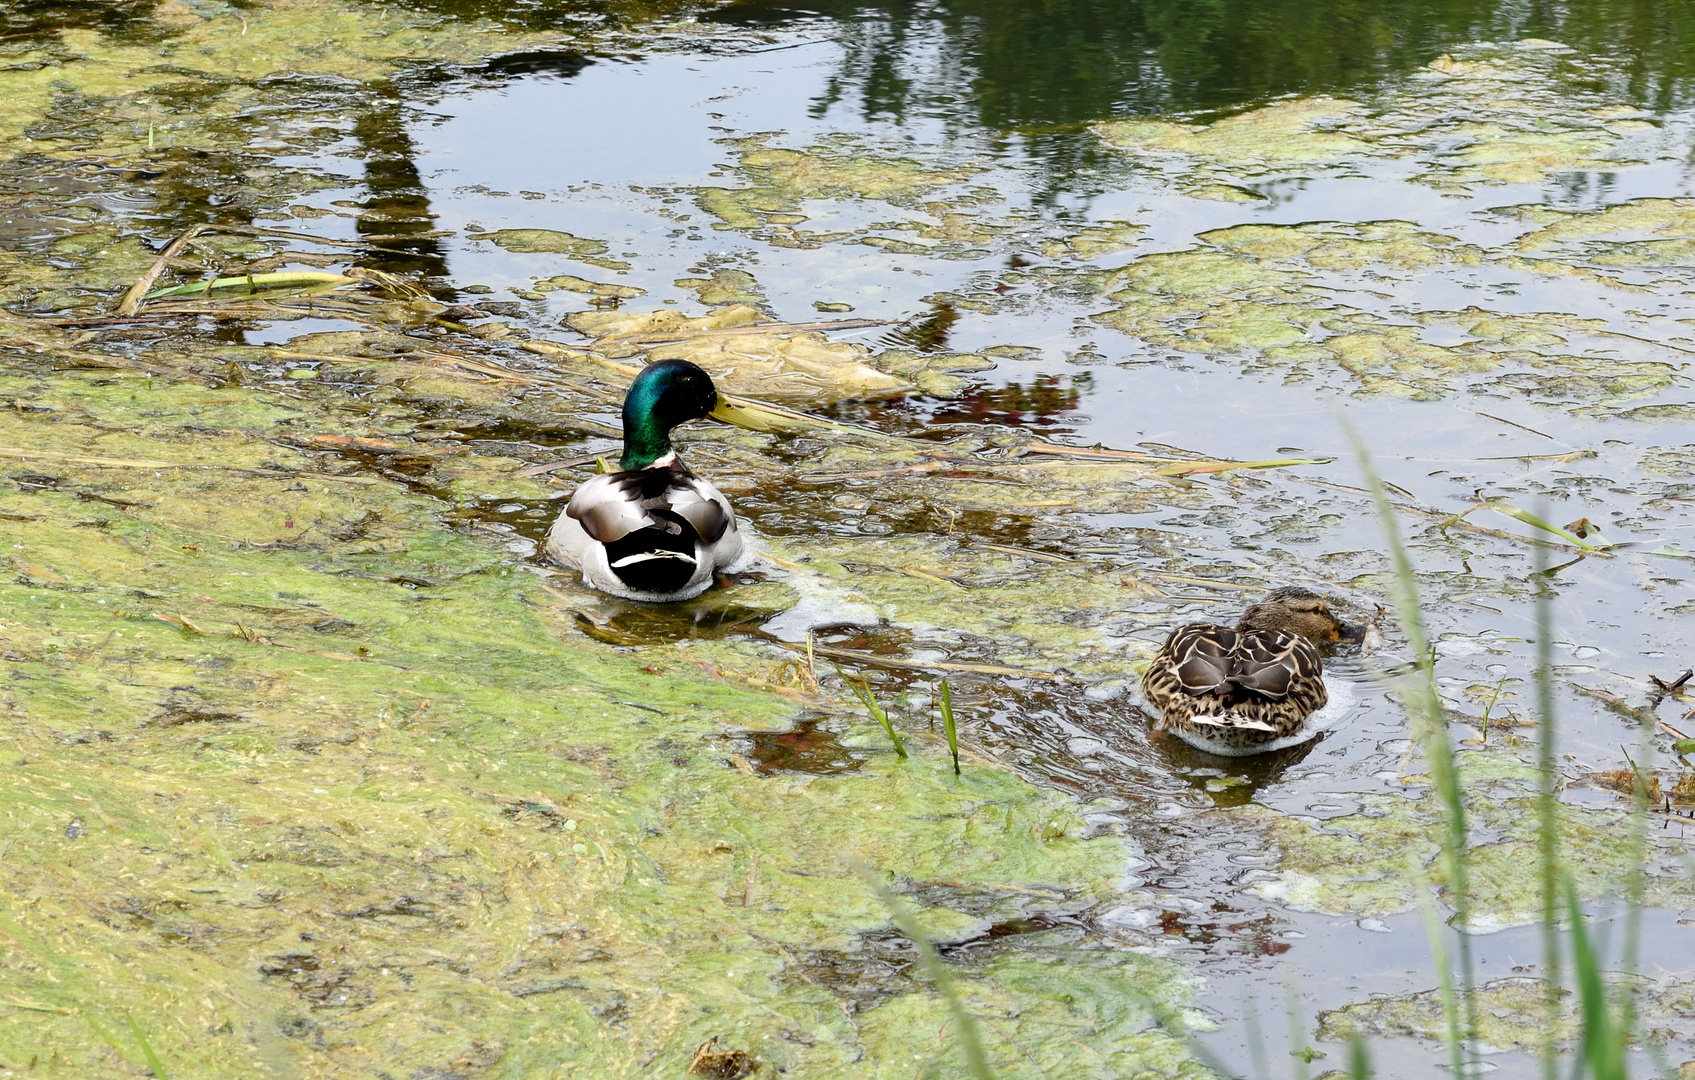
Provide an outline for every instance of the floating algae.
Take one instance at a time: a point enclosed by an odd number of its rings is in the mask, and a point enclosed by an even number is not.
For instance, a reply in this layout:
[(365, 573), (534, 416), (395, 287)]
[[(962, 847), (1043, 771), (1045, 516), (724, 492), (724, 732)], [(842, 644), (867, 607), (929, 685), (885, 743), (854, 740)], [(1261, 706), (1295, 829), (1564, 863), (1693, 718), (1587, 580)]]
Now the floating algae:
[[(1620, 412), (1629, 404), (1685, 382), (1664, 348), (1612, 332), (1608, 322), (1555, 314), (1499, 316), (1482, 309), (1454, 312), (1388, 307), (1373, 296), (1384, 282), (1435, 269), (1457, 272), (1485, 266), (1496, 254), (1405, 222), (1385, 221), (1350, 225), (1245, 225), (1201, 234), (1201, 245), (1182, 251), (1146, 255), (1107, 277), (1103, 287), (1116, 306), (1093, 317), (1098, 322), (1178, 352), (1237, 354), (1252, 365), (1285, 370), (1290, 379), (1322, 379), (1337, 369), (1363, 392), (1434, 399), (1469, 385), (1476, 392), (1571, 403), (1598, 412)], [(1460, 328), (1464, 339), (1454, 344), (1432, 341), (1424, 328), (1438, 326)], [(1620, 345), (1634, 356), (1619, 357)]]
[(635, 298), (645, 294), (645, 290), (636, 287), (591, 281), (572, 275), (564, 274), (537, 280), (533, 286), (533, 292), (544, 293), (561, 290), (586, 294), (598, 297), (625, 299)]
[[(1056, 888), (1074, 906), (1111, 893), (1124, 856), (1116, 838), (1079, 839), (1080, 808), (997, 768), (977, 765), (955, 782), (940, 745), (834, 777), (748, 779), (718, 750), (724, 729), (781, 728), (797, 708), (767, 677), (778, 660), (755, 646), (686, 638), (623, 652), (580, 635), (575, 612), (592, 598), (570, 582), (528, 574), (504, 547), (512, 534), (451, 526), (439, 501), (353, 465), (361, 453), (425, 468), (410, 479), (470, 497), (547, 504), (549, 484), (509, 478), (519, 462), (480, 450), (441, 456), (402, 437), (438, 390), (409, 381), (378, 383), (377, 412), (341, 412), (337, 394), (308, 402), (117, 372), (82, 374), (12, 368), (0, 382), (24, 407), (0, 417), (0, 446), (30, 448), (20, 465), (54, 475), (0, 496), (16, 578), (7, 584), (5, 707), (18, 760), (4, 786), (16, 820), (7, 887), (25, 901), (0, 917), (18, 948), (12, 990), (44, 1010), (6, 1028), (4, 1059), (25, 1059), (47, 1040), (78, 1076), (119, 1075), (127, 1067), (72, 1014), (142, 1016), (174, 1076), (407, 1066), (447, 1069), (470, 1059), (521, 1072), (566, 1059), (603, 1072), (656, 1056), (680, 1069), (703, 1039), (723, 1033), (794, 1075), (832, 1075), (863, 1055), (889, 1062), (913, 1025), (940, 1025), (943, 1003), (902, 980), (851, 1019), (805, 959), (826, 949), (852, 956), (888, 916), (850, 864), (881, 868), (899, 883), (943, 879), (976, 890)], [(993, 1054), (1067, 1060), (1086, 1015), (1094, 1053), (1177, 1069), (1187, 1054), (1128, 989), (1181, 984), (1176, 972), (1128, 954), (1100, 954), (1103, 999), (1059, 994), (1079, 973), (1035, 941), (966, 972), (968, 999), (994, 1022)], [(510, 388), (493, 396), (454, 394), (461, 410), (509, 401)]]
[(677, 287), (696, 292), (699, 302), (712, 307), (734, 304), (758, 305), (765, 302), (765, 297), (753, 275), (745, 271), (725, 268), (717, 270), (708, 278), (689, 278), (677, 279), (674, 283)]
[[(287, 77), (324, 77), (361, 83), (380, 79), (419, 59), (475, 63), (495, 51), (536, 45), (554, 35), (509, 30), (491, 19), (449, 20), (436, 16), (322, 0), (272, 0), (238, 10), (230, 6), (203, 15), (193, 4), (174, 0), (156, 5), (148, 19), (153, 40), (143, 43), (93, 29), (65, 28), (44, 46), (35, 34), (8, 45), (8, 62), (0, 76), (0, 133), (10, 156), (29, 153), (86, 158), (140, 157), (163, 147), (211, 149), (227, 143), (219, 125), (256, 111), (270, 95), (257, 81)], [(37, 127), (65, 98), (78, 102), (81, 116), (72, 134)], [(175, 107), (185, 90), (195, 95), (193, 109)]]
[(1527, 183), (1559, 171), (1635, 164), (1673, 152), (1641, 111), (1620, 108), (1600, 71), (1582, 69), (1556, 49), (1476, 46), (1434, 60), (1408, 81), (1361, 102), (1320, 96), (1282, 100), (1203, 125), (1154, 120), (1120, 120), (1097, 123), (1094, 130), (1109, 144), (1142, 155), (1181, 157), (1194, 162), (1177, 183), (1205, 198), (1217, 184), (1258, 179), (1295, 169), (1347, 170), (1375, 160), (1411, 162), (1416, 180), (1447, 188), (1472, 183)]
[(562, 254), (574, 260), (608, 269), (621, 270), (629, 269), (630, 263), (604, 258), (609, 248), (603, 241), (578, 237), (566, 232), (540, 229), (507, 229), (476, 234), (476, 239), (489, 241), (506, 250), (520, 254)]
[(897, 253), (955, 252), (992, 234), (966, 215), (953, 210), (957, 202), (929, 207), (939, 219), (928, 226), (914, 220), (900, 227), (924, 231), (928, 244), (875, 235), (881, 229), (875, 224), (832, 233), (796, 228), (808, 218), (800, 212), (807, 201), (828, 199), (883, 202), (895, 207), (917, 208), (932, 192), (965, 183), (978, 169), (968, 166), (928, 166), (907, 158), (886, 157), (842, 141), (799, 150), (767, 147), (764, 137), (729, 141), (738, 152), (737, 172), (747, 183), (737, 188), (705, 187), (689, 189), (701, 210), (718, 219), (714, 229), (747, 231), (778, 247), (807, 246), (842, 240), (866, 243)]
[[(1547, 1039), (1566, 1044), (1581, 1028), (1572, 994), (1561, 994), (1562, 1006), (1552, 1031), (1548, 1027), (1546, 982), (1537, 978), (1516, 978), (1489, 982), (1477, 989), (1475, 999), (1480, 1024), (1475, 1036), (1478, 1053), (1499, 1053), (1509, 1049), (1537, 1051)], [(1340, 1042), (1354, 1036), (1442, 1038), (1445, 1028), (1440, 995), (1436, 990), (1395, 997), (1386, 996), (1366, 1004), (1349, 1005), (1320, 1015), (1318, 1038)]]
[[(1409, 870), (1409, 860), (1417, 860), (1438, 887), (1446, 887), (1438, 857), (1443, 825), (1430, 794), (1414, 800), (1390, 794), (1363, 799), (1362, 812), (1321, 822), (1247, 808), (1220, 812), (1259, 824), (1277, 852), (1275, 875), (1254, 886), (1253, 892), (1294, 909), (1357, 916), (1380, 916), (1416, 909), (1416, 879)], [(1472, 754), (1462, 758), (1462, 769), (1494, 775), (1470, 778), (1474, 794), (1466, 809), (1475, 830), (1491, 838), (1473, 845), (1468, 854), (1473, 921), (1466, 929), (1477, 933), (1538, 922), (1541, 916), (1542, 886), (1532, 797), (1501, 791), (1500, 782), (1525, 783), (1535, 775), (1528, 767)], [(1618, 839), (1626, 817), (1613, 808), (1560, 807), (1560, 848), (1582, 897), (1593, 898), (1618, 893), (1636, 868)], [(1695, 898), (1668, 842), (1664, 864), (1648, 866), (1650, 903), (1679, 908)]]
[[(1476, 989), (1478, 1027), (1476, 1042), (1478, 1053), (1493, 1054), (1515, 1049), (1536, 1054), (1548, 1037), (1568, 1053), (1573, 1042), (1583, 1036), (1584, 1026), (1577, 994), (1563, 990), (1558, 996), (1557, 1014), (1549, 1024), (1547, 983), (1535, 977), (1492, 980)], [(1414, 1037), (1435, 1041), (1443, 1039), (1445, 1027), (1439, 991), (1431, 990), (1411, 994), (1380, 997), (1320, 1014), (1318, 1038), (1341, 1041), (1357, 1036)], [(1605, 979), (1606, 988), (1614, 994), (1630, 993), (1636, 1015), (1650, 1027), (1648, 1037), (1660, 1045), (1685, 1034), (1693, 988), (1689, 981), (1663, 977), (1657, 980), (1610, 973)], [(1679, 1075), (1689, 1072), (1687, 1063)]]
[(897, 349), (876, 355), (866, 346), (830, 340), (822, 334), (774, 322), (750, 305), (734, 303), (693, 319), (668, 310), (649, 313), (582, 313), (569, 317), (569, 326), (597, 337), (591, 348), (597, 356), (620, 359), (644, 351), (649, 360), (685, 359), (707, 369), (724, 392), (797, 407), (815, 407), (844, 401), (895, 397), (918, 390), (939, 396), (959, 391), (964, 381), (944, 372), (987, 369), (993, 363), (981, 357), (918, 358)]
[[(605, 409), (606, 399), (567, 365), (511, 367), (465, 353), (475, 337), (426, 344), (400, 331), (435, 317), (365, 286), (342, 295), (339, 310), (390, 329), (301, 334), (279, 348), (188, 341), (136, 353), (88, 349), (54, 326), (5, 318), (5, 342), (29, 345), (0, 377), (14, 408), (0, 419), (0, 452), (21, 477), (0, 503), (16, 578), (7, 584), (3, 697), (19, 764), (3, 786), (18, 828), (7, 862), (15, 994), (33, 1006), (0, 1037), (0, 1060), (25, 1060), (49, 1042), (76, 1076), (124, 1075), (129, 1066), (78, 1017), (140, 1015), (173, 1076), (391, 1068), (531, 1071), (566, 1060), (600, 1072), (657, 1060), (681, 1069), (704, 1039), (720, 1034), (794, 1075), (835, 1075), (856, 1060), (909, 1061), (911, 1030), (941, 1025), (945, 1004), (899, 970), (874, 996), (850, 996), (813, 958), (860, 956), (888, 916), (854, 868), (872, 866), (904, 890), (937, 880), (1015, 912), (1036, 896), (1074, 911), (1116, 894), (1125, 848), (1114, 835), (1084, 837), (1082, 805), (983, 761), (955, 781), (943, 747), (917, 741), (906, 765), (874, 752), (850, 775), (751, 778), (733, 764), (725, 733), (783, 729), (804, 705), (858, 715), (838, 696), (785, 681), (786, 654), (740, 634), (652, 633), (638, 624), (613, 645), (584, 613), (600, 600), (565, 576), (525, 571), (530, 542), (507, 521), (554, 509), (570, 482), (527, 471), (539, 451), (521, 433), (549, 428), (584, 446), (609, 429), (560, 415)], [(1187, 999), (1178, 968), (1105, 946), (1080, 967), (1069, 936), (1001, 944), (988, 934), (962, 972), (967, 1001), (992, 1024), (990, 1051), (1011, 1075), (1022, 1060), (1071, 1061), (1080, 1043), (1127, 1070), (1195, 1071), (1182, 1044), (1155, 1022)], [(771, 477), (770, 436), (704, 430), (690, 455), (750, 494)], [(938, 583), (921, 575), (867, 580), (895, 619), (935, 618), (935, 601), (891, 587)], [(923, 922), (962, 943), (981, 931), (982, 918), (939, 898), (924, 903)], [(680, 329), (677, 320), (602, 312), (582, 321), (629, 337)], [(789, 603), (786, 585), (719, 590), (696, 614), (746, 595), (754, 612)], [(682, 338), (758, 324), (746, 308), (691, 321)], [(255, 311), (249, 297), (211, 297), (182, 314)], [(998, 640), (1060, 628), (959, 621)], [(443, 436), (437, 411), (466, 431), (514, 429), (492, 441)], [(973, 512), (969, 481), (931, 491)], [(305, 393), (286, 377), (304, 362), (323, 374)], [(972, 571), (1018, 570), (1018, 559), (992, 553)], [(881, 468), (914, 460), (884, 437)], [(918, 574), (946, 548), (914, 549)], [(270, 318), (313, 315), (270, 301)], [(1099, 994), (1071, 992), (1086, 969)], [(848, 558), (849, 545), (808, 550)]]

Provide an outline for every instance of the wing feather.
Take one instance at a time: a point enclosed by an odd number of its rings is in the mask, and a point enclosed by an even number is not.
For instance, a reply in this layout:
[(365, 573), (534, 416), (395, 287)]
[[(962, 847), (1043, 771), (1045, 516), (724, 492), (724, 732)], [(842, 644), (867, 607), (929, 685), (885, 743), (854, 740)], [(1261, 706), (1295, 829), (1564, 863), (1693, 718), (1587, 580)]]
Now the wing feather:
[(1235, 631), (1213, 624), (1195, 623), (1179, 627), (1168, 639), (1164, 651), (1170, 658), (1172, 668), (1183, 692), (1191, 694), (1203, 694), (1225, 690), (1229, 687), (1231, 672), (1231, 655), (1237, 635)]
[(657, 509), (671, 510), (693, 527), (703, 543), (710, 546), (735, 529), (734, 515), (723, 496), (677, 461), (669, 467), (597, 476), (582, 484), (567, 507), (566, 514), (581, 523), (585, 532), (594, 540), (607, 545), (641, 529), (655, 527), (674, 533), (677, 524), (651, 512)]
[(665, 494), (669, 506), (693, 526), (705, 545), (715, 544), (726, 532), (735, 528), (733, 515), (724, 499), (713, 487), (691, 476), (685, 484), (669, 488)]
[(603, 544), (615, 542), (630, 533), (654, 524), (654, 520), (642, 506), (639, 487), (632, 492), (629, 485), (620, 482), (624, 474), (595, 476), (581, 485), (567, 506), (566, 514), (581, 524), (585, 532), (594, 540)]
[(1304, 636), (1281, 630), (1260, 630), (1242, 632), (1236, 655), (1238, 670), (1232, 674), (1238, 686), (1272, 700), (1281, 701), (1294, 696), (1307, 698), (1316, 684), (1322, 696), (1321, 662), (1315, 647)]

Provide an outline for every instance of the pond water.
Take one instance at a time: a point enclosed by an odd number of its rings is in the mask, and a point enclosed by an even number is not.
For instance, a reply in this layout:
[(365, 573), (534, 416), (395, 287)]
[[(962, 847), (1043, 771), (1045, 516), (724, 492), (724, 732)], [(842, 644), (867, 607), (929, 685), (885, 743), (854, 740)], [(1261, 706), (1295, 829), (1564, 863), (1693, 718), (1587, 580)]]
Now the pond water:
[[(20, 758), (8, 808), (40, 826), (6, 864), (25, 912), (0, 925), (29, 951), (0, 1063), (34, 1075), (31, 1050), (80, 1009), (115, 1029), (76, 1056), (77, 1075), (115, 1075), (138, 1054), (109, 1017), (150, 1016), (173, 1075), (214, 1075), (238, 1062), (281, 1075), (640, 1075), (656, 1060), (676, 1076), (711, 1035), (793, 1075), (948, 1075), (941, 1002), (854, 867), (881, 875), (920, 912), (985, 1023), (1003, 1075), (1202, 1074), (1176, 1031), (1250, 1076), (1340, 1067), (1350, 1030), (1370, 1036), (1380, 1077), (1425, 1076), (1446, 1059), (1412, 861), (1433, 867), (1439, 809), (1385, 670), (1408, 660), (1383, 533), (1343, 425), (1368, 444), (1411, 546), (1474, 822), (1473, 948), (1491, 1007), (1484, 1060), (1501, 1077), (1540, 1075), (1530, 991), (1543, 971), (1533, 844), (1535, 593), (1550, 587), (1566, 852), (1617, 968), (1634, 964), (1617, 898), (1633, 859), (1617, 771), (1634, 762), (1661, 785), (1648, 841), (1642, 1011), (1664, 1061), (1695, 1059), (1686, 835), (1695, 777), (1671, 750), (1693, 703), (1655, 686), (1695, 664), (1694, 175), (1695, 4), (1177, 4), (1152, 0), (687, 6), (187, 2), (9, 7), (0, 117), (0, 293), (12, 478), (0, 510), (14, 555), (5, 688)], [(616, 395), (641, 355), (696, 357), (736, 393), (804, 411), (800, 431), (689, 428), (683, 452), (737, 503), (762, 557), (705, 599), (662, 611), (595, 597), (535, 555), (560, 501), (616, 443)], [(1132, 688), (1149, 655), (1179, 622), (1226, 619), (1280, 584), (1319, 588), (1385, 641), (1326, 661), (1345, 719), (1315, 743), (1256, 759), (1219, 760), (1149, 735)], [(167, 242), (199, 224), (158, 284), (283, 269), (348, 272), (317, 296), (162, 296), (129, 321), (110, 313)], [(96, 964), (69, 931), (87, 923), (159, 984), (50, 989)], [(952, 781), (932, 701), (945, 674), (962, 721), (966, 776)], [(898, 762), (851, 692), (850, 675), (875, 694), (917, 749)], [(172, 1010), (228, 971), (228, 998), (180, 1020)], [(136, 883), (137, 849), (175, 852)]]

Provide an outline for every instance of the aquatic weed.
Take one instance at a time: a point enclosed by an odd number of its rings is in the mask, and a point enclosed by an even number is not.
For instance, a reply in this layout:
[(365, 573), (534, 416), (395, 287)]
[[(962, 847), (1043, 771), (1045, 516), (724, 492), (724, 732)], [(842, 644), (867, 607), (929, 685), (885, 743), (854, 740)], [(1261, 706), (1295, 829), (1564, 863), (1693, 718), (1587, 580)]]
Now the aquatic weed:
[(908, 757), (904, 744), (885, 711), (876, 700), (874, 694), (866, 680), (849, 676), (837, 667), (837, 672), (865, 706), (872, 717), (878, 721), (888, 735), (898, 757), (903, 760)]
[(943, 678), (940, 683), (940, 711), (956, 777), (961, 774), (956, 726), (951, 701), (951, 693), (947, 679)]

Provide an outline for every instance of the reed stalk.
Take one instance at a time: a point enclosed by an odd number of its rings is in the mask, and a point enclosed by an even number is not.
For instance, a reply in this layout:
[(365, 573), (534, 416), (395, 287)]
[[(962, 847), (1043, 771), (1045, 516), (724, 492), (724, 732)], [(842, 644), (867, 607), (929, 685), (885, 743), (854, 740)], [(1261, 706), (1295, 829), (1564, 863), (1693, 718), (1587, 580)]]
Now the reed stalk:
[(1414, 739), (1423, 751), (1442, 810), (1444, 829), (1440, 860), (1449, 888), (1455, 923), (1460, 930), (1455, 947), (1460, 975), (1460, 1025), (1450, 1029), (1449, 1044), (1455, 1076), (1468, 1076), (1478, 1025), (1474, 970), (1468, 932), (1471, 910), (1467, 856), (1469, 829), (1454, 749), (1450, 740), (1445, 710), (1434, 682), (1434, 654), (1420, 606), (1416, 576), (1382, 480), (1357, 429), (1343, 416), (1341, 422), (1354, 450), (1385, 531), (1394, 578), (1395, 611), (1415, 659), (1415, 671), (1401, 680), (1401, 692), (1412, 716)]
[(1541, 906), (1545, 991), (1543, 1033), (1540, 1048), (1544, 1080), (1557, 1080), (1555, 1033), (1561, 1015), (1561, 949), (1559, 923), (1559, 853), (1556, 756), (1556, 721), (1552, 685), (1552, 635), (1551, 586), (1547, 579), (1547, 552), (1539, 546), (1533, 552), (1536, 587), (1535, 608), (1538, 775), (1537, 819), (1540, 862)]
[(863, 866), (859, 873), (888, 911), (897, 929), (912, 942), (918, 951), (920, 967), (937, 988), (945, 1003), (966, 1062), (967, 1074), (973, 1080), (995, 1080), (996, 1074), (990, 1062), (975, 1019), (957, 988), (950, 973), (926, 935), (918, 925), (910, 909), (894, 895), (872, 870)]
[(885, 731), (893, 745), (898, 758), (904, 760), (908, 757), (904, 743), (885, 711), (876, 700), (868, 683), (863, 680), (856, 680), (848, 676), (838, 668), (837, 672), (860, 699), (872, 717), (878, 721)]

